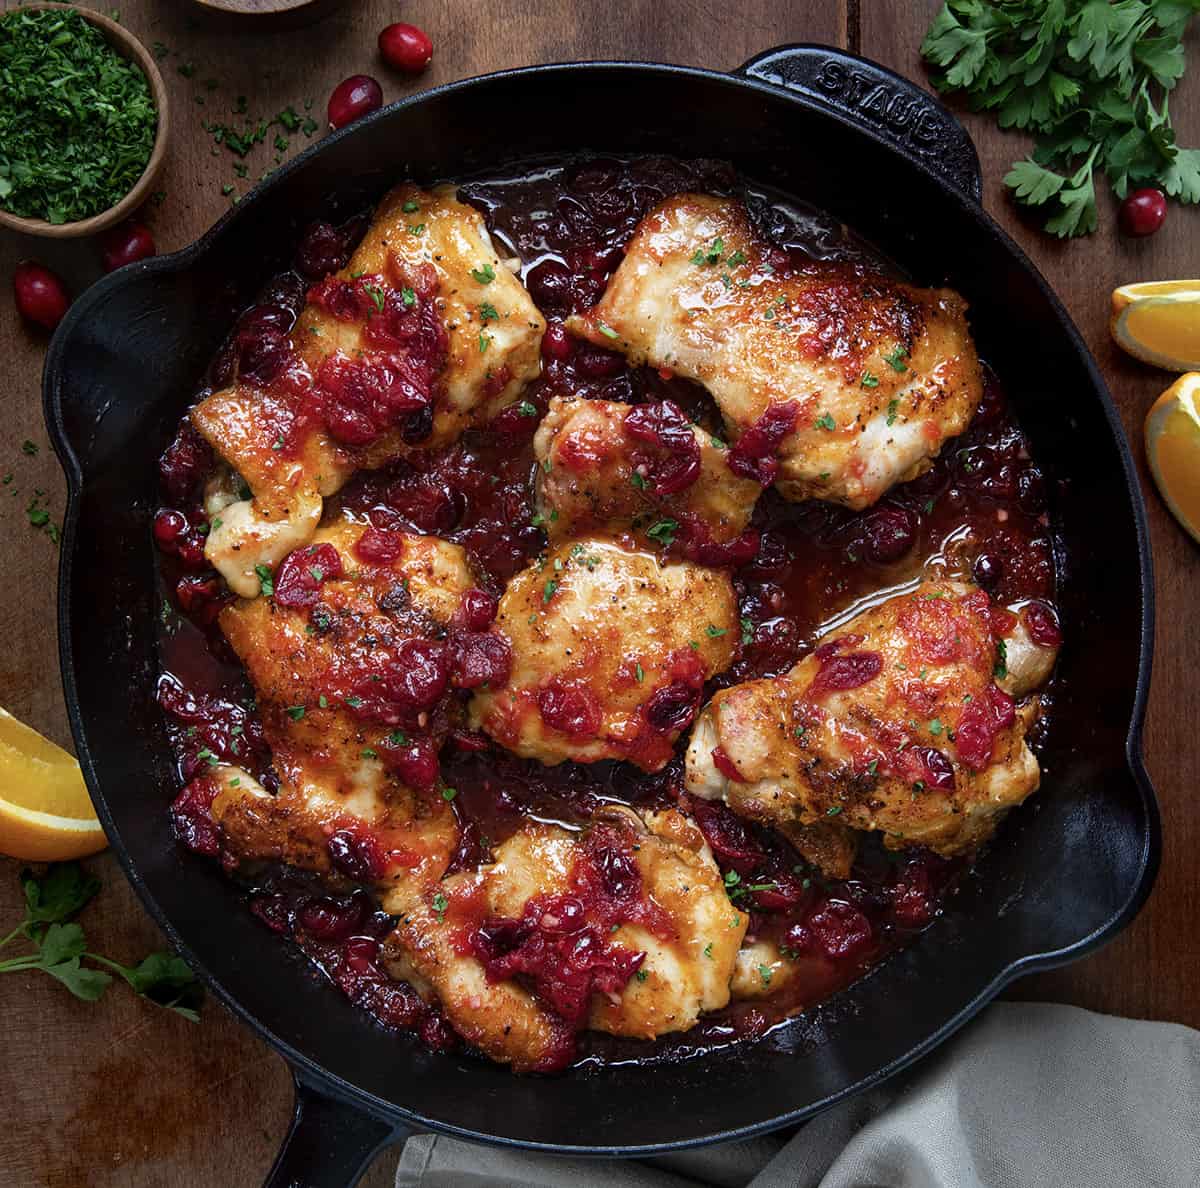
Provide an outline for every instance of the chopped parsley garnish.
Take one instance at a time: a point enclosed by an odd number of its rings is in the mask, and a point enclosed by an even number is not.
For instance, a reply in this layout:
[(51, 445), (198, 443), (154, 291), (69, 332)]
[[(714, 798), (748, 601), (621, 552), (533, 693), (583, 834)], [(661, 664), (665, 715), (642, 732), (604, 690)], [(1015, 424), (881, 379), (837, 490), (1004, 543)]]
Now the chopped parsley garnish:
[(488, 347), (493, 340), (491, 336), (481, 332), (478, 337), (479, 349), (480, 353), (486, 353)]
[(537, 407), (529, 401), (523, 400), (517, 406), (518, 414), (524, 417), (536, 417), (538, 413)]
[(819, 417), (814, 422), (814, 427), (823, 429), (827, 431), (833, 431), (836, 427), (836, 423), (831, 413), (826, 412)]
[(870, 762), (867, 769), (869, 775), (873, 777), (877, 775), (878, 771), (878, 760), (876, 759)]
[(899, 405), (898, 399), (893, 399), (888, 403), (886, 424), (889, 428), (896, 422)]
[(373, 759), (377, 758), (377, 752), (371, 748), (363, 748), (360, 753), (362, 758), (367, 759)]
[(879, 379), (873, 373), (868, 370), (864, 370), (860, 382), (862, 388), (869, 389), (876, 388), (879, 384)]
[(944, 729), (943, 723), (938, 718), (934, 718), (929, 723), (929, 731), (931, 735), (937, 736), (943, 733)]
[(691, 263), (695, 265), (714, 265), (720, 262), (724, 249), (723, 240), (719, 237), (714, 239), (708, 249), (699, 248), (691, 258)]
[(401, 296), (403, 304), (407, 307), (411, 307), (415, 306), (417, 300), (415, 292), (412, 288), (405, 287), (401, 289)]
[(713, 959), (713, 942), (708, 942), (703, 950), (703, 955), (709, 959)]
[(548, 603), (558, 588), (558, 583), (553, 579), (548, 579), (544, 585), (543, 596), (543, 602)]
[(725, 635), (727, 633), (727, 629), (718, 627), (710, 623), (706, 627), (706, 634), (711, 638), (718, 638)]
[(24, 454), (32, 457), (37, 455), (39, 451), (39, 447), (32, 441), (27, 439), (22, 442), (21, 450)]
[(1007, 661), (1007, 642), (1003, 639), (997, 639), (996, 644), (997, 657), (993, 671), (993, 675), (996, 680), (1002, 680), (1006, 678), (1008, 674)]
[(885, 360), (893, 370), (899, 373), (907, 372), (907, 365), (905, 361), (909, 353), (901, 345), (897, 345), (895, 349), (890, 353), (884, 356)]
[(635, 976), (638, 981), (644, 983), (648, 978), (648, 972), (643, 969), (636, 970)]
[(764, 986), (769, 985), (772, 978), (772, 971), (766, 964), (759, 964), (757, 969)]
[(320, 694), (318, 698), (318, 706), (321, 708), (328, 708), (328, 699), (324, 694)]
[(408, 233), (415, 236), (423, 234), (425, 230), (425, 223), (407, 226)]
[(371, 299), (377, 312), (382, 312), (384, 308), (385, 300), (384, 292), (380, 286), (364, 283), (363, 289)]
[(269, 567), (263, 564), (259, 564), (255, 566), (255, 574), (259, 577), (261, 593), (265, 596), (271, 596), (274, 592), (273, 574)]
[(444, 922), (445, 913), (449, 906), (449, 902), (447, 898), (443, 893), (439, 891), (433, 897), (431, 902), (438, 922), (440, 923)]
[(298, 721), (304, 718), (305, 714), (305, 707), (302, 705), (287, 707), (287, 713), (294, 721)]
[(743, 252), (739, 249), (730, 254), (726, 259), (725, 264), (730, 267), (736, 267), (746, 262), (747, 258)]
[(452, 787), (444, 787), (442, 790), (442, 798), (448, 802), (454, 800), (457, 795), (457, 790)]
[(361, 706), (362, 702), (361, 697), (353, 696), (345, 698), (344, 704), (351, 708), (357, 708)]
[(602, 334), (611, 339), (616, 339), (619, 337), (618, 332), (604, 323), (598, 323), (597, 327)]
[(644, 671), (640, 662), (636, 663), (635, 672), (636, 680), (640, 683), (644, 681)]
[(746, 617), (740, 618), (741, 634), (741, 642), (743, 646), (748, 646), (753, 642), (754, 636), (754, 626), (752, 620)]
[(646, 478), (635, 469), (630, 476), (630, 482), (636, 488), (643, 491), (647, 489), (648, 485)]
[(495, 279), (496, 274), (491, 264), (484, 264), (482, 268), (470, 270), (470, 274), (475, 281), (481, 285), (485, 285), (491, 282)]
[(834, 805), (826, 810), (826, 815), (831, 817), (840, 814), (842, 811), (842, 805)]
[(408, 200), (403, 204), (402, 209), (404, 213), (415, 213), (420, 209), (419, 204), (413, 200)]
[(673, 543), (680, 524), (675, 519), (665, 518), (656, 522), (646, 533), (648, 537), (657, 541), (665, 547), (670, 547)]

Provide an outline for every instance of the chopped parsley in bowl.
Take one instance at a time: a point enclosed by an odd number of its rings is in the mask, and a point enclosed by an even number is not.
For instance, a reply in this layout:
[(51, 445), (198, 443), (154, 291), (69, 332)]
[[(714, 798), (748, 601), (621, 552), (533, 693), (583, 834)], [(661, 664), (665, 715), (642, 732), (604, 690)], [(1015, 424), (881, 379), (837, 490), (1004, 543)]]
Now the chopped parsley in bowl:
[(162, 161), (166, 131), (165, 87), (148, 51), (119, 24), (100, 14), (63, 5), (38, 4), (0, 14), (0, 224), (35, 234), (66, 236), (94, 233), (123, 217), (142, 201)]

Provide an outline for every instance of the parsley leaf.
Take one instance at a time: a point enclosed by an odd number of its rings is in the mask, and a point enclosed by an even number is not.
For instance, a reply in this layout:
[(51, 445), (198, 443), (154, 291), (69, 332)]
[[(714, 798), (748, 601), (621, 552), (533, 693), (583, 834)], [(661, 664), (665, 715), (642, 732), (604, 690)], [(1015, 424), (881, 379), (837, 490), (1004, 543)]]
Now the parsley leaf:
[(97, 1001), (114, 980), (112, 974), (94, 967), (99, 964), (119, 975), (139, 994), (196, 1022), (204, 991), (185, 961), (169, 953), (153, 953), (135, 967), (126, 967), (113, 960), (88, 951), (84, 928), (72, 919), (99, 890), (100, 883), (75, 862), (52, 865), (41, 878), (26, 869), (21, 876), (26, 904), (24, 920), (0, 942), (0, 950), (20, 937), (31, 943), (34, 951), (0, 960), (0, 973), (37, 970), (48, 974), (82, 1001)]
[(1027, 130), (1036, 137), (1032, 156), (1015, 163), (1003, 179), (1018, 203), (1044, 210), (1046, 230), (1063, 238), (1088, 234), (1097, 226), (1095, 173), (1104, 173), (1118, 199), (1137, 187), (1156, 186), (1181, 202), (1200, 203), (1200, 150), (1178, 148), (1165, 99), (1181, 78), (1185, 67), (1184, 35), (1200, 4), (1189, 0), (948, 0), (931, 24), (921, 48), (935, 86), (944, 91), (964, 91), (972, 109), (994, 112), (1000, 127)]

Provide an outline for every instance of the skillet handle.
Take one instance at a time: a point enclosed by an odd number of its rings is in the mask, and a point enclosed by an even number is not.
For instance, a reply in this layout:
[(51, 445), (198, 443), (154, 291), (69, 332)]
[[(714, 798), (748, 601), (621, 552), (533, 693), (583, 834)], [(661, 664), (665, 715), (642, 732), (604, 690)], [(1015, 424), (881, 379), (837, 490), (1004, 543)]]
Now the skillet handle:
[(415, 1132), (392, 1121), (382, 1120), (343, 1100), (317, 1090), (300, 1073), (293, 1071), (296, 1093), (292, 1122), (279, 1153), (264, 1183), (264, 1188), (354, 1188), (369, 1164), (383, 1147), (402, 1141)]
[(956, 116), (933, 96), (905, 78), (869, 60), (841, 50), (813, 44), (795, 44), (764, 51), (737, 68), (736, 74), (794, 91), (842, 115), (919, 160), (978, 204), (982, 193), (980, 163), (972, 140)]

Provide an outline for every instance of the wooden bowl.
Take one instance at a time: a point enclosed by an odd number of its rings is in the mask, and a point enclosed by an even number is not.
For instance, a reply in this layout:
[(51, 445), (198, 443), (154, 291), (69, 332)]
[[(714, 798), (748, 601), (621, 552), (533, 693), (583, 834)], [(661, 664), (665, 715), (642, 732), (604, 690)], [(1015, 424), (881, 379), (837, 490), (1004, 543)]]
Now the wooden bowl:
[(195, 0), (210, 18), (242, 27), (272, 29), (290, 29), (319, 19), (340, 4), (343, 0)]
[(147, 78), (157, 114), (157, 130), (151, 156), (145, 169), (131, 190), (116, 205), (86, 219), (56, 225), (45, 220), (19, 217), (0, 208), (0, 226), (28, 234), (53, 238), (68, 238), (89, 235), (110, 227), (134, 212), (146, 199), (162, 168), (168, 133), (168, 110), (166, 87), (152, 55), (137, 38), (112, 19), (92, 10), (64, 3), (29, 3), (11, 11), (47, 9), (75, 9), (79, 15), (100, 29), (111, 45), (125, 58), (135, 63)]

